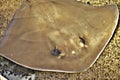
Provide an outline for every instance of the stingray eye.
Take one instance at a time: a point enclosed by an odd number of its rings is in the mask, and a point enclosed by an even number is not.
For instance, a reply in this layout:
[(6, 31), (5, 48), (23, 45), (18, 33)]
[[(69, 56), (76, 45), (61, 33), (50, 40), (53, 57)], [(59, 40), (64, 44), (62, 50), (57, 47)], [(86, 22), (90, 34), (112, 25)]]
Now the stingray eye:
[(79, 36), (79, 44), (81, 47), (85, 47), (87, 44), (86, 39), (83, 37)]
[(79, 37), (80, 41), (81, 42), (85, 45), (86, 44), (86, 40), (82, 37)]
[(51, 51), (51, 54), (54, 56), (59, 56), (61, 53), (61, 51), (55, 48)]

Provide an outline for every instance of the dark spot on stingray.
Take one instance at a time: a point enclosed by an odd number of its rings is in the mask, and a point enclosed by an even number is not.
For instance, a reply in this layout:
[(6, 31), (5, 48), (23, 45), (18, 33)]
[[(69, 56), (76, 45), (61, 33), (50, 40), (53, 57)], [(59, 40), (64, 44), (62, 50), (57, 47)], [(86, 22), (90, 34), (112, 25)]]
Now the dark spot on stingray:
[(26, 1), (30, 3), (30, 0), (26, 0)]
[(86, 40), (82, 37), (79, 36), (80, 42), (81, 42), (85, 45), (86, 44)]
[(51, 54), (54, 56), (59, 56), (61, 53), (61, 51), (55, 48), (51, 51)]
[(88, 2), (86, 3), (90, 5), (90, 2)]
[(29, 80), (32, 80), (30, 77)]

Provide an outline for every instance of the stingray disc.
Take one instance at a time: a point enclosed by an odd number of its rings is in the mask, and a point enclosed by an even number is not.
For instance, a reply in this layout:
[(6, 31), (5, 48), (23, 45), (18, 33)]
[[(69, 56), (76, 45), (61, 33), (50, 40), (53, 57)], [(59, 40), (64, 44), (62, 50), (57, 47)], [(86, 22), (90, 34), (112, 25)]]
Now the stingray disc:
[(103, 7), (95, 7), (85, 4), (79, 3), (75, 1), (69, 0), (32, 0), (30, 1), (28, 0), (22, 4), (15, 14), (12, 20), (4, 34), (3, 38), (0, 42), (0, 51), (1, 55), (21, 65), (32, 69), (39, 70), (48, 71), (69, 72), (80, 72), (91, 66), (96, 60), (103, 50), (113, 34), (117, 24), (119, 14), (118, 9), (116, 5), (111, 5)]

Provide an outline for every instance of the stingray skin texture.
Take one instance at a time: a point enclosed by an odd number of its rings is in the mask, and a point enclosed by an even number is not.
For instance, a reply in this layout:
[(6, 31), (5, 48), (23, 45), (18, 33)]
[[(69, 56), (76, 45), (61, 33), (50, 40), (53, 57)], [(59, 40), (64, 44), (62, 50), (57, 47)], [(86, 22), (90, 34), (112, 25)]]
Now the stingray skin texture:
[(25, 0), (20, 7), (16, 12), (6, 30), (3, 37), (0, 41), (0, 55), (1, 55), (14, 62), (25, 67), (30, 68), (36, 70), (47, 71), (66, 72), (70, 73), (79, 72), (86, 70), (88, 68), (93, 65), (93, 64), (102, 52), (110, 40), (112, 36), (117, 25), (119, 14), (118, 8), (117, 5), (112, 5), (97, 7), (81, 3), (76, 1), (70, 0)]

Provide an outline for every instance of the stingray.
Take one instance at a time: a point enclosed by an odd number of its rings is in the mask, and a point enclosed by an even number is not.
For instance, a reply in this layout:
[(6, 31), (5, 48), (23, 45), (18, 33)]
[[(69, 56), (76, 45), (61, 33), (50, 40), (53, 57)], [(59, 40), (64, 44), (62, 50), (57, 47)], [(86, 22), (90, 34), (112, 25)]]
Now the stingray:
[(93, 65), (106, 46), (110, 40), (112, 36), (117, 25), (119, 14), (118, 8), (116, 4), (98, 7), (97, 7), (86, 4), (81, 3), (73, 0), (25, 0), (20, 7), (16, 12), (13, 17), (5, 32), (4, 33), (3, 37), (0, 41), (0, 55), (18, 64), (31, 69), (43, 71), (47, 71), (64, 72), (72, 73), (77, 72), (81, 72), (87, 69)]

